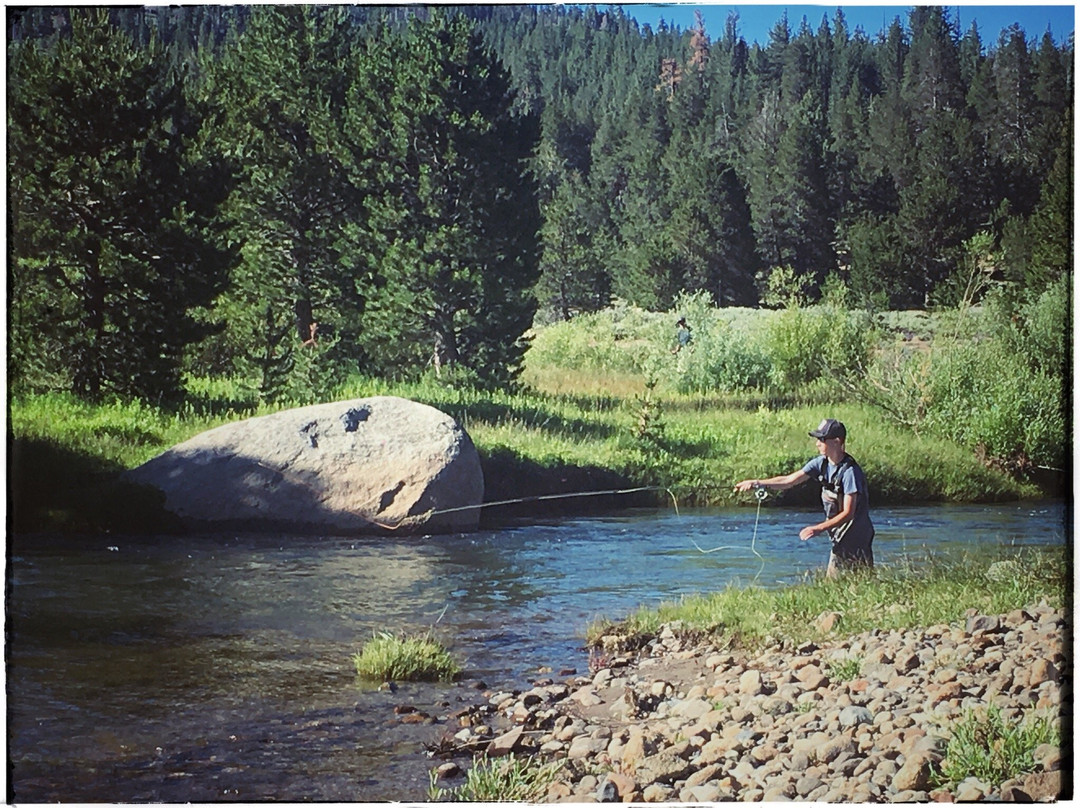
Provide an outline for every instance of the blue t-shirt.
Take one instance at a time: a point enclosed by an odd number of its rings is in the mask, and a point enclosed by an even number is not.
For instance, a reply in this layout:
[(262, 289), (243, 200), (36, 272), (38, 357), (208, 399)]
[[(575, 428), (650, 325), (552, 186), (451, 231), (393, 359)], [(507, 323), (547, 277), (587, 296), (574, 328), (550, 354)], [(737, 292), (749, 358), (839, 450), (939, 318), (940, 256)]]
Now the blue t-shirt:
[(868, 545), (873, 539), (874, 529), (869, 516), (869, 490), (863, 470), (850, 455), (845, 454), (839, 466), (830, 463), (825, 456), (819, 456), (807, 462), (802, 471), (822, 485), (822, 502), (826, 520), (842, 511), (844, 498), (848, 494), (857, 494), (853, 519), (830, 530), (833, 542), (859, 546)]

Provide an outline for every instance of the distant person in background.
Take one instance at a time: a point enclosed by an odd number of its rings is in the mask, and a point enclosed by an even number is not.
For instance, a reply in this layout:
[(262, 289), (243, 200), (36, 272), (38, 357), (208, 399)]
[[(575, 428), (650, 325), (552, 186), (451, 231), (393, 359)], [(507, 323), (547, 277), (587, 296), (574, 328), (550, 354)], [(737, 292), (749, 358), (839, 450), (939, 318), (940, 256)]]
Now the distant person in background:
[(680, 317), (676, 324), (676, 344), (672, 351), (673, 355), (677, 353), (681, 350), (689, 345), (692, 340), (692, 334), (691, 329), (687, 322), (685, 317)]
[(813, 479), (820, 483), (825, 520), (800, 531), (800, 539), (805, 541), (818, 534), (828, 533), (832, 541), (827, 577), (835, 577), (839, 570), (873, 566), (872, 544), (875, 533), (869, 514), (869, 495), (867, 482), (862, 469), (846, 451), (846, 429), (843, 423), (834, 419), (826, 419), (808, 435), (815, 439), (819, 455), (805, 464), (803, 468), (790, 474), (766, 479), (744, 480), (735, 485), (735, 491), (744, 492), (759, 488), (783, 490)]

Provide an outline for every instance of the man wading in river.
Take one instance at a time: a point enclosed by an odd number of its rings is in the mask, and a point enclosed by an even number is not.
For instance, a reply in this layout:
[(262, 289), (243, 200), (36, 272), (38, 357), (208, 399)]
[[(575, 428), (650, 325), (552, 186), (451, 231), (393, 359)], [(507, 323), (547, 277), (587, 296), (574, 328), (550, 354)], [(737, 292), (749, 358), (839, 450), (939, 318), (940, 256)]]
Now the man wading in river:
[(833, 541), (827, 573), (828, 577), (834, 577), (840, 569), (873, 566), (872, 542), (875, 532), (869, 516), (868, 486), (862, 469), (845, 450), (846, 427), (836, 419), (826, 419), (809, 435), (815, 439), (820, 456), (811, 460), (800, 470), (788, 475), (759, 480), (743, 480), (734, 487), (737, 492), (744, 492), (758, 488), (784, 490), (814, 479), (821, 484), (825, 520), (802, 530), (799, 535), (803, 541), (827, 531)]

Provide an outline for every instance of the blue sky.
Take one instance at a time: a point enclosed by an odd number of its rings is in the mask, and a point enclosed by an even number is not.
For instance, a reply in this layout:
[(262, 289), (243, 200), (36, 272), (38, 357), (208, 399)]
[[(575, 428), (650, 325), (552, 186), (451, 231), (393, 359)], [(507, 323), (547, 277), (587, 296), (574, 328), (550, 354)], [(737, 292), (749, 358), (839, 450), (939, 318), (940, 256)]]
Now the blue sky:
[[(686, 30), (694, 25), (694, 10), (701, 10), (707, 33), (714, 39), (722, 35), (729, 11), (738, 13), (738, 31), (749, 44), (757, 41), (763, 46), (767, 44), (769, 31), (786, 11), (790, 27), (796, 31), (805, 17), (811, 29), (816, 31), (826, 15), (832, 22), (838, 7), (842, 8), (850, 30), (861, 27), (872, 39), (898, 16), (905, 27), (911, 6), (846, 5), (837, 3), (816, 5), (685, 3), (679, 2), (668, 4), (622, 4), (625, 13), (643, 24), (647, 23), (655, 29), (662, 17), (668, 24)], [(976, 22), (984, 47), (995, 45), (1002, 30), (1017, 22), (1030, 40), (1038, 40), (1049, 29), (1056, 44), (1062, 44), (1075, 29), (1075, 5), (1012, 5), (947, 5), (952, 20), (959, 18), (961, 32), (965, 32)]]

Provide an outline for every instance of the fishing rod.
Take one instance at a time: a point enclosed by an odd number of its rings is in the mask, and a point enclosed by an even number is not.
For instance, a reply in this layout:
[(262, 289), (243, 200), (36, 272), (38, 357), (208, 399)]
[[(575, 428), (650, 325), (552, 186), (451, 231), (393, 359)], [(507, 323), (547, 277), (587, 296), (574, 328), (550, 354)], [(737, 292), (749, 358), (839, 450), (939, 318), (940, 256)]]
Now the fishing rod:
[(410, 517), (405, 517), (395, 525), (388, 525), (369, 518), (371, 523), (388, 530), (396, 530), (406, 523), (413, 522), (426, 521), (435, 516), (499, 506), (584, 497), (628, 495), (635, 493), (663, 491), (670, 495), (677, 517), (679, 513), (678, 502), (671, 489), (663, 486), (639, 486), (630, 488), (540, 495), (536, 495), (432, 510)]
[[(367, 523), (389, 531), (395, 531), (406, 525), (423, 523), (435, 516), (499, 506), (563, 499), (603, 496), (616, 496), (653, 491), (664, 491), (670, 496), (677, 516), (679, 515), (678, 501), (671, 489), (664, 486), (639, 486), (627, 488), (528, 496), (439, 509), (432, 509), (420, 514), (402, 517), (396, 524), (390, 524), (369, 516), (362, 517)], [(290, 470), (273, 468), (259, 461), (255, 461), (256, 465), (289, 482), (305, 488), (320, 499), (323, 495), (317, 488)], [(361, 504), (358, 509), (380, 497), (380, 493), (366, 502)]]

